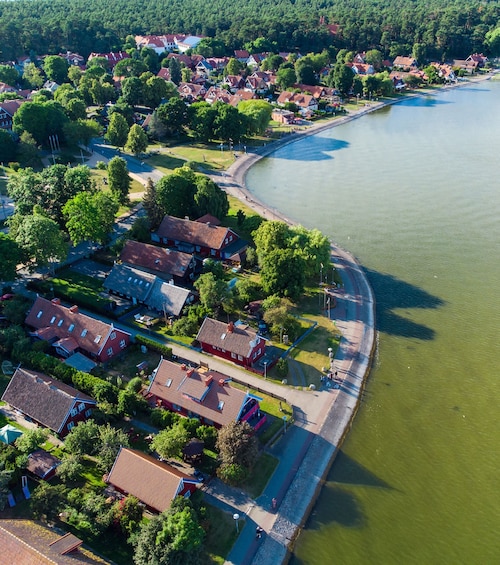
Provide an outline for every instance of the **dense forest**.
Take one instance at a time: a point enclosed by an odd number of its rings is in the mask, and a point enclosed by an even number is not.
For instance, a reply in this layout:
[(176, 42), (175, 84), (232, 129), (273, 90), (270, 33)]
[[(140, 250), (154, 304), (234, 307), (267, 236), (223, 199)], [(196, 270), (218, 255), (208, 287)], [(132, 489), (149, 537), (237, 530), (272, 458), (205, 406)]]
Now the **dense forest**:
[[(500, 19), (500, 0), (450, 0), (224, 0), (14, 0), (0, 2), (0, 60), (7, 61), (22, 55), (37, 54), (55, 54), (67, 49), (86, 56), (91, 52), (102, 52), (121, 49), (127, 35), (178, 33), (198, 34), (219, 39), (230, 49), (240, 48), (261, 37), (267, 38), (274, 50), (311, 52), (331, 46), (337, 49), (361, 50), (378, 49), (387, 56), (411, 53), (414, 44), (421, 45), (427, 57), (437, 60), (465, 57), (473, 52), (489, 52), (484, 35), (498, 26)], [(339, 32), (333, 36), (322, 22), (339, 25)]]

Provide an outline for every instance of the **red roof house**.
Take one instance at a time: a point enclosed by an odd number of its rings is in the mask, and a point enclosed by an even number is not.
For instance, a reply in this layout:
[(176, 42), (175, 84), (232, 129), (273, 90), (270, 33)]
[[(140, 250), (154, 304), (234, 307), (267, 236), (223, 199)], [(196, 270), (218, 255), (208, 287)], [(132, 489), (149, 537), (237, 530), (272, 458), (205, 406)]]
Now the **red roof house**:
[(247, 247), (247, 243), (240, 239), (236, 233), (229, 228), (175, 217), (166, 214), (156, 233), (152, 233), (152, 240), (185, 253), (192, 253), (204, 257), (211, 257), (217, 259), (228, 259), (237, 254), (243, 254)]
[(66, 435), (76, 424), (89, 418), (96, 403), (91, 397), (64, 383), (39, 372), (18, 368), (12, 377), (3, 395), (2, 400), (43, 426), (62, 436)]
[(171, 249), (167, 249), (149, 244), (142, 243), (131, 240), (127, 240), (119, 258), (121, 262), (134, 267), (138, 267), (151, 273), (160, 276), (166, 280), (172, 279), (177, 283), (183, 283), (193, 278), (196, 262), (191, 254)]
[(265, 340), (247, 325), (230, 323), (228, 324), (206, 317), (203, 322), (196, 338), (205, 352), (230, 360), (245, 367), (250, 367), (265, 354), (266, 344)]
[(260, 413), (260, 398), (249, 393), (230, 386), (229, 377), (216, 371), (196, 369), (169, 361), (163, 358), (153, 373), (151, 382), (146, 394), (148, 401), (156, 405), (189, 417), (198, 417), (202, 423), (219, 428), (233, 421), (246, 421), (255, 429), (259, 429), (265, 421), (265, 416)]
[(159, 461), (151, 456), (139, 451), (122, 447), (119, 452), (106, 481), (121, 492), (135, 496), (149, 508), (160, 513), (168, 509), (173, 499), (177, 496), (189, 497), (195, 491), (198, 480), (165, 463)]
[(35, 301), (25, 321), (26, 324), (34, 328), (33, 336), (52, 343), (58, 353), (64, 357), (70, 357), (73, 353), (78, 352), (86, 354), (92, 358), (102, 362), (110, 360), (127, 347), (130, 341), (130, 334), (109, 324), (86, 315), (80, 312), (77, 306), (66, 307), (61, 304), (60, 300), (56, 298), (51, 301), (39, 296)]

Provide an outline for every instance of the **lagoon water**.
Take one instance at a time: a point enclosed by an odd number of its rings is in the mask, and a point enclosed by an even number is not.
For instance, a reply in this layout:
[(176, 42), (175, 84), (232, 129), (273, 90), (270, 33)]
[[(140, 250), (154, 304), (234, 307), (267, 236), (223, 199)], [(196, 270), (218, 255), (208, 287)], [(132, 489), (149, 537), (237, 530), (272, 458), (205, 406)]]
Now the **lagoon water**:
[(489, 564), (500, 563), (500, 292), (497, 286), (500, 279), (500, 82), (489, 81), (403, 102), (287, 146), (249, 170), (246, 184), (259, 199), (309, 228), (316, 227), (356, 255), (365, 268), (376, 295), (379, 339), (377, 355), (355, 423), (335, 462), (315, 508), (296, 545), (293, 563), (313, 565)]

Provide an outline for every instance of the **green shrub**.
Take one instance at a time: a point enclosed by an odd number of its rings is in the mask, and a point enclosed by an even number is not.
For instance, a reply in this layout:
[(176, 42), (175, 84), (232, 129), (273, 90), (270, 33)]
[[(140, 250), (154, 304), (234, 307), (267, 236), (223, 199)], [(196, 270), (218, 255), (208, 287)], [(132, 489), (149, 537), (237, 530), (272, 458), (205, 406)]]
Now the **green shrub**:
[(166, 359), (172, 359), (172, 349), (166, 345), (160, 343), (148, 338), (141, 335), (135, 335), (135, 341), (141, 345), (144, 345), (150, 349), (159, 353)]

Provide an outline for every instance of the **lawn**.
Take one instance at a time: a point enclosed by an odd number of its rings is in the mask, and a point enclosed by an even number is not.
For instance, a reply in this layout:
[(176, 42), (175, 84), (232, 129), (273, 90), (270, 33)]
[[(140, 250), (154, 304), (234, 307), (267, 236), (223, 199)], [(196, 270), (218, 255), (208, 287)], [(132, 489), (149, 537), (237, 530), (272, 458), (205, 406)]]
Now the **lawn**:
[(247, 493), (254, 499), (261, 495), (274, 472), (279, 462), (278, 459), (267, 453), (263, 452), (259, 457), (254, 466), (251, 473), (248, 478), (242, 486)]
[(109, 374), (115, 377), (120, 377), (124, 381), (128, 381), (137, 375), (137, 365), (144, 361), (148, 361), (148, 374), (158, 365), (161, 356), (159, 353), (150, 350), (146, 353), (142, 353), (140, 347), (131, 345), (124, 353), (124, 355), (114, 359), (107, 364), (106, 371)]
[[(235, 522), (231, 514), (213, 506), (206, 505), (206, 517), (207, 533), (205, 543), (205, 548), (207, 556), (212, 564), (222, 565), (224, 562), (238, 536), (235, 525)], [(240, 520), (239, 525), (240, 531), (244, 524), (244, 520)]]
[(57, 277), (39, 284), (48, 293), (52, 288), (54, 294), (62, 297), (71, 302), (92, 308), (97, 306), (101, 310), (105, 310), (109, 309), (110, 300), (106, 298), (101, 297), (99, 293), (103, 292), (102, 282), (100, 279), (92, 277), (67, 269), (64, 269), (59, 272)]

